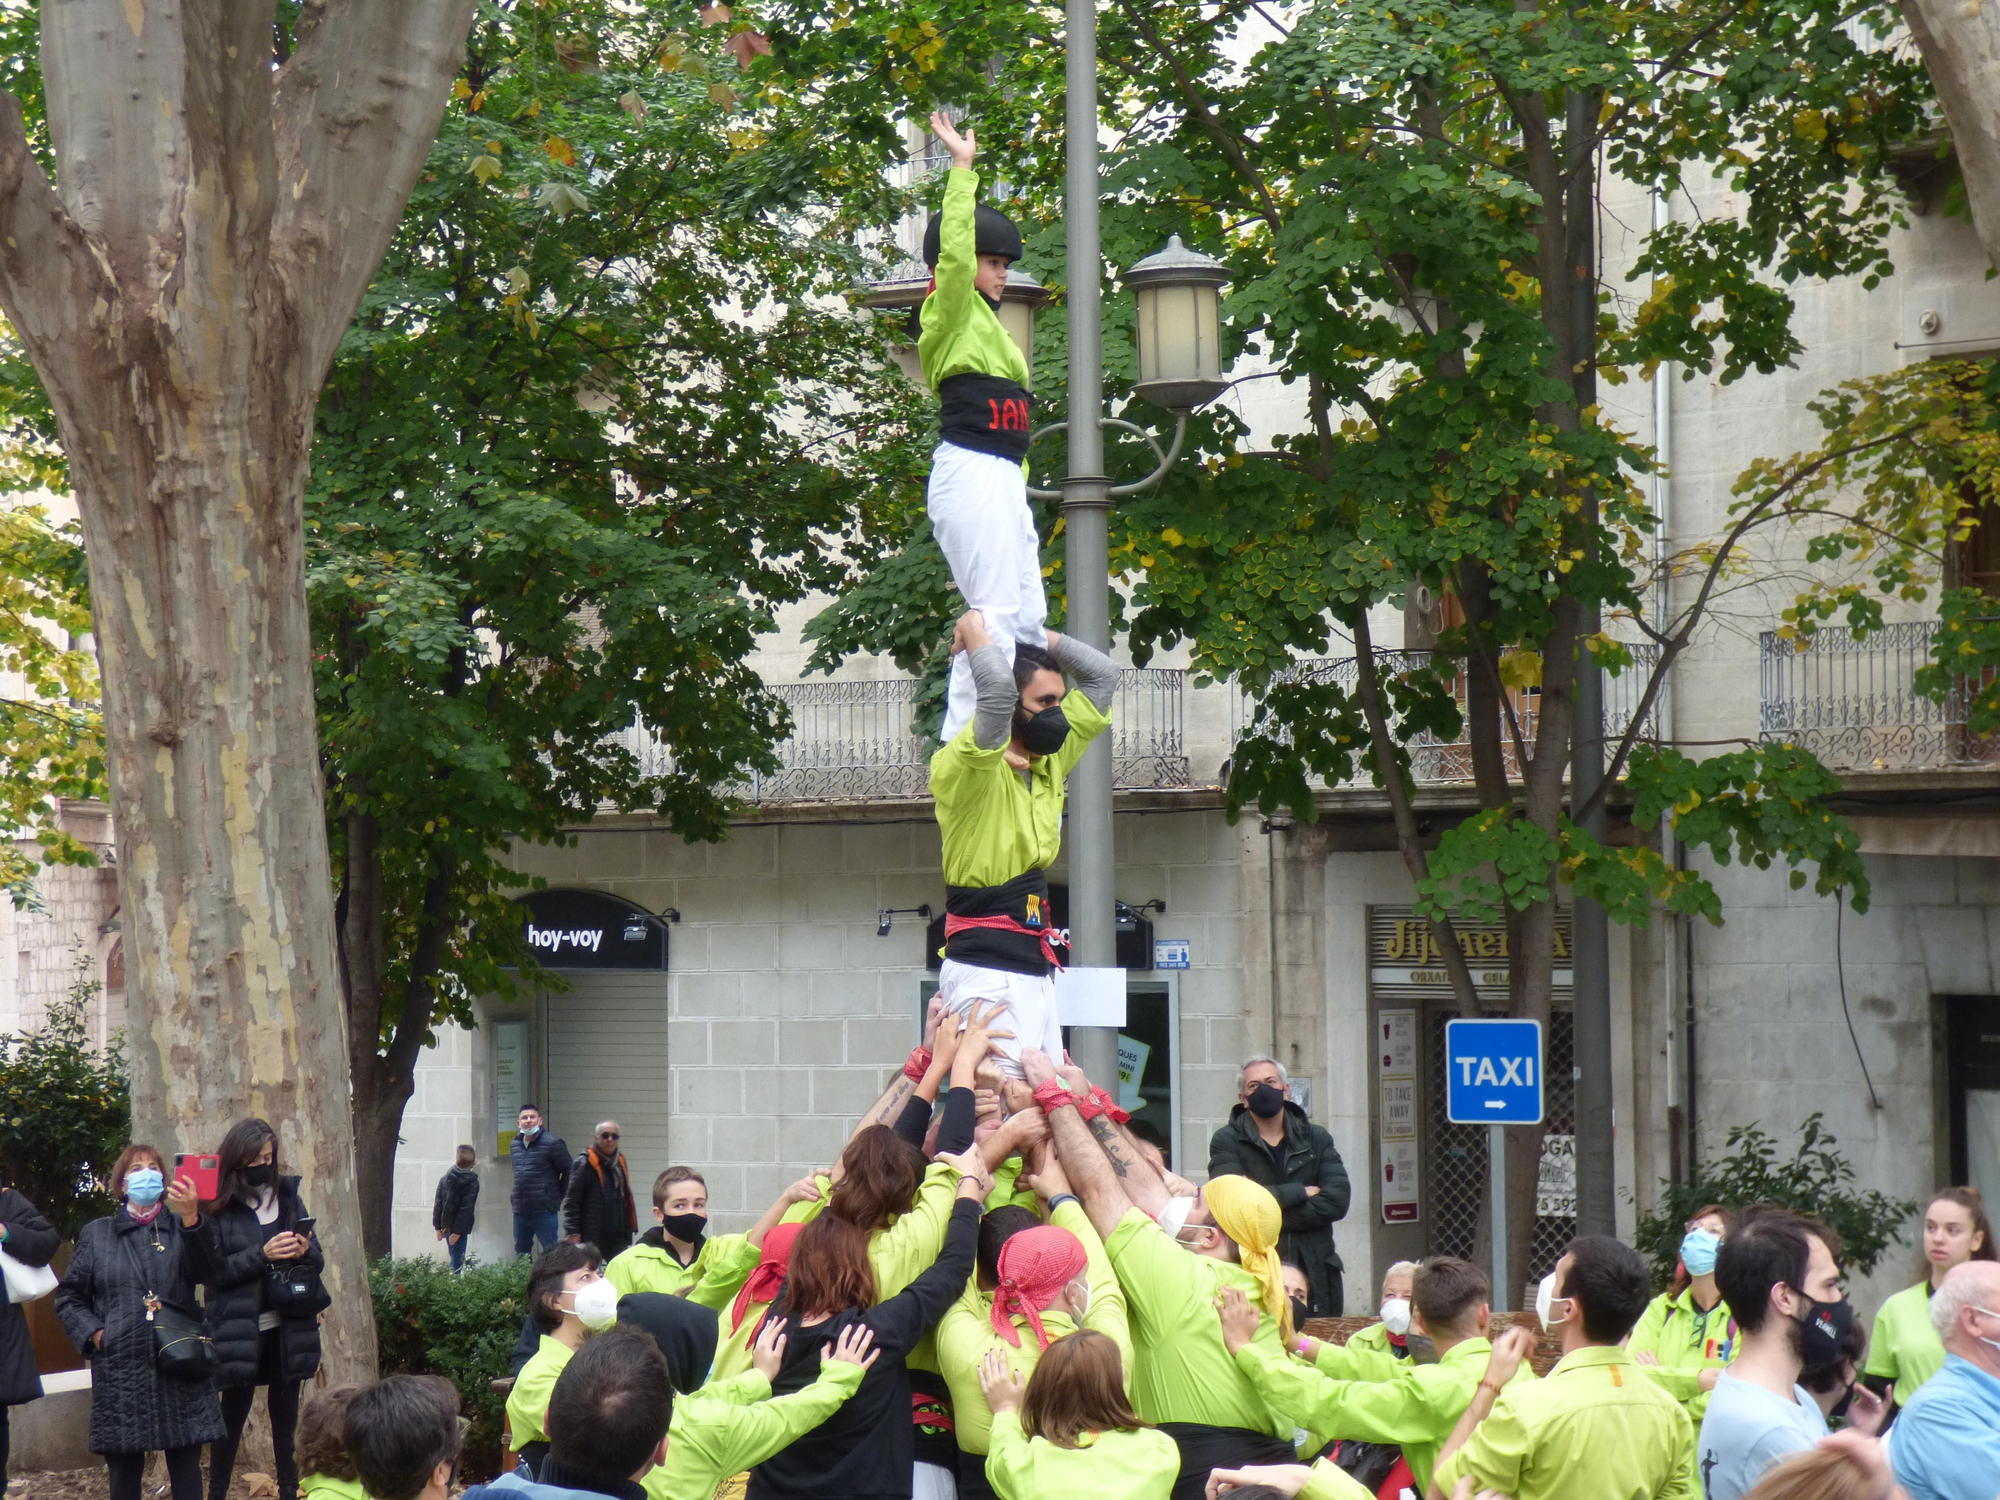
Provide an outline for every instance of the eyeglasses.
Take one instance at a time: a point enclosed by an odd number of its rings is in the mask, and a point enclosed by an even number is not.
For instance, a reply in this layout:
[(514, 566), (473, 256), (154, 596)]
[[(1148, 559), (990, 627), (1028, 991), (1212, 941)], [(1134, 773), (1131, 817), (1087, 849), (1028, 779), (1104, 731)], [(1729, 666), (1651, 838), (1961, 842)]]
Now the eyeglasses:
[(600, 1139), (617, 1140), (621, 1138), (620, 1133), (615, 1131), (601, 1131), (597, 1133)]

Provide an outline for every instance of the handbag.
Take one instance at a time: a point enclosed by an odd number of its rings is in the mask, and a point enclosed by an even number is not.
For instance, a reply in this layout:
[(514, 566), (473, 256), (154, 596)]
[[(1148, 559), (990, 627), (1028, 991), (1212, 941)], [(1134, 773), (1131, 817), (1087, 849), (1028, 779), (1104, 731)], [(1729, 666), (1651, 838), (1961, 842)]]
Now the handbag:
[(320, 1273), (302, 1260), (269, 1262), (266, 1269), (265, 1299), (267, 1308), (284, 1316), (298, 1317), (317, 1313), (331, 1304), (331, 1297), (323, 1291)]
[(128, 1239), (123, 1244), (140, 1286), (145, 1288), (146, 1319), (151, 1334), (154, 1368), (163, 1376), (189, 1382), (208, 1380), (218, 1366), (213, 1341), (202, 1310), (194, 1304), (163, 1298), (150, 1289), (150, 1283)]
[(22, 1304), (34, 1301), (52, 1292), (59, 1285), (59, 1279), (51, 1268), (29, 1266), (6, 1251), (4, 1244), (0, 1244), (0, 1280), (4, 1280), (8, 1302)]

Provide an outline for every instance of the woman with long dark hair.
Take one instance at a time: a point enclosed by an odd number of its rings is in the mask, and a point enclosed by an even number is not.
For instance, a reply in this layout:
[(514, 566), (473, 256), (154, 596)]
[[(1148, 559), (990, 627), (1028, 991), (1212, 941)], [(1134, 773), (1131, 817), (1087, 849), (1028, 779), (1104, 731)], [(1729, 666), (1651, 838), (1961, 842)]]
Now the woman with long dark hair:
[(205, 1230), (192, 1182), (183, 1178), (166, 1185), (163, 1156), (149, 1144), (129, 1144), (113, 1166), (107, 1185), (121, 1205), (113, 1214), (85, 1224), (55, 1298), (56, 1312), (71, 1340), (90, 1362), (92, 1379), (89, 1448), (107, 1460), (110, 1500), (139, 1500), (147, 1454), (164, 1452), (173, 1500), (201, 1500), (200, 1446), (222, 1441), (227, 1431), (211, 1378), (185, 1379), (162, 1373), (156, 1366), (153, 1314), (169, 1303), (193, 1312), (197, 1285), (210, 1277)]
[(913, 1494), (914, 1448), (911, 1381), (905, 1360), (962, 1290), (974, 1264), (980, 1205), (991, 1188), (991, 1176), (976, 1151), (946, 1161), (960, 1175), (941, 1251), (932, 1264), (899, 1293), (880, 1300), (866, 1232), (848, 1219), (827, 1212), (804, 1226), (793, 1247), (784, 1290), (767, 1317), (786, 1335), (785, 1360), (770, 1385), (778, 1396), (803, 1389), (818, 1378), (821, 1348), (856, 1324), (869, 1328), (880, 1355), (853, 1397), (817, 1427), (751, 1471), (748, 1500), (876, 1500)]
[[(39, 1373), (24, 1308), (0, 1294), (0, 1496), (6, 1490), (9, 1447), (9, 1407), (33, 1401), (42, 1395)], [(28, 1198), (7, 1184), (4, 1167), (0, 1167), (0, 1250), (30, 1269), (47, 1267), (59, 1244), (59, 1235)]]
[(2000, 1260), (2000, 1248), (1996, 1248), (1986, 1206), (1978, 1187), (1959, 1185), (1938, 1189), (1924, 1210), (1924, 1279), (1886, 1299), (1877, 1311), (1863, 1381), (1878, 1394), (1893, 1393), (1897, 1407), (1905, 1406), (1920, 1386), (1943, 1367), (1946, 1352), (1929, 1316), (1929, 1300), (1950, 1270), (1969, 1260)]
[(310, 1229), (309, 1212), (298, 1193), (299, 1177), (282, 1174), (275, 1129), (254, 1116), (233, 1124), (220, 1145), (218, 1194), (203, 1225), (212, 1268), (208, 1305), (226, 1435), (210, 1449), (209, 1500), (225, 1500), (237, 1452), (258, 1386), (265, 1389), (280, 1500), (296, 1500), (299, 1476), (294, 1449), (301, 1382), (315, 1375), (320, 1363), (319, 1312), (328, 1304), (318, 1282), (324, 1259)]
[(1734, 1227), (1734, 1215), (1717, 1203), (1699, 1208), (1686, 1220), (1675, 1275), (1668, 1291), (1653, 1298), (1631, 1334), (1627, 1347), (1637, 1364), (1683, 1406), (1698, 1427), (1721, 1369), (1735, 1357), (1737, 1326), (1715, 1282), (1714, 1270), (1719, 1247)]

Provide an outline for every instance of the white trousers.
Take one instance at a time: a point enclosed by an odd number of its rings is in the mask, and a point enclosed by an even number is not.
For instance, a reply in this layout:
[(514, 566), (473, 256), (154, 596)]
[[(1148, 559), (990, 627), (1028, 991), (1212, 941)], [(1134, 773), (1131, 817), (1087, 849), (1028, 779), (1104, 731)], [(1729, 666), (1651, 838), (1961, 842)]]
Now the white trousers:
[(1002, 1055), (999, 1066), (1004, 1076), (1024, 1078), (1019, 1056), (1024, 1047), (1038, 1048), (1059, 1063), (1064, 1053), (1053, 976), (1036, 976), (982, 967), (946, 958), (940, 968), (938, 993), (948, 1013), (969, 1014), (974, 1006), (989, 1007), (996, 1001), (1004, 1004), (1005, 1012), (992, 1023), (996, 1029), (1014, 1032), (1012, 1039), (996, 1040), (993, 1045)]
[(957, 1495), (955, 1477), (952, 1472), (939, 1466), (919, 1461), (913, 1464), (912, 1487), (912, 1500), (956, 1500)]
[[(1047, 607), (1039, 556), (1039, 540), (1027, 499), (1024, 475), (1019, 462), (946, 443), (935, 449), (927, 494), (927, 515), (967, 606), (982, 613), (988, 635), (1012, 663), (1017, 641), (1046, 646), (1045, 624)], [(973, 718), (976, 693), (967, 653), (960, 653), (952, 662), (942, 739), (949, 743)]]

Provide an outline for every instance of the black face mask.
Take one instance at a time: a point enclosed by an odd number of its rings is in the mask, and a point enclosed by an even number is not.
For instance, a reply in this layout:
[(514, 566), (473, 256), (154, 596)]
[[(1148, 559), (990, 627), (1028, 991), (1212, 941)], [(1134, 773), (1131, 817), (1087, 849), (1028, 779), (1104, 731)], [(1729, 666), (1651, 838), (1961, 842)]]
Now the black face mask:
[(1057, 704), (1031, 715), (1022, 707), (1017, 705), (1013, 718), (1013, 731), (1029, 754), (1036, 756), (1048, 756), (1059, 750), (1067, 739), (1070, 727), (1061, 705)]
[(1841, 1399), (1831, 1410), (1828, 1414), (1830, 1420), (1837, 1421), (1844, 1419), (1847, 1415), (1854, 1397), (1854, 1385), (1849, 1385), (1845, 1389)]
[(1306, 1299), (1292, 1297), (1290, 1301), (1293, 1328), (1295, 1333), (1302, 1333), (1308, 1314), (1309, 1303)]
[(1277, 1088), (1268, 1083), (1260, 1083), (1251, 1090), (1245, 1105), (1253, 1115), (1263, 1119), (1275, 1118), (1282, 1113), (1285, 1101), (1284, 1096)]
[(245, 1182), (254, 1187), (267, 1187), (275, 1181), (276, 1171), (275, 1163), (265, 1163), (260, 1165), (247, 1166), (241, 1169), (241, 1174)]
[(665, 1214), (661, 1221), (663, 1231), (684, 1243), (691, 1243), (699, 1239), (705, 1231), (707, 1216), (696, 1213)]
[(1799, 1294), (1808, 1306), (1805, 1315), (1799, 1322), (1799, 1350), (1805, 1367), (1824, 1366), (1836, 1360), (1853, 1324), (1854, 1308), (1844, 1298), (1831, 1302), (1816, 1301)]

